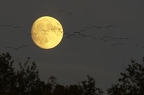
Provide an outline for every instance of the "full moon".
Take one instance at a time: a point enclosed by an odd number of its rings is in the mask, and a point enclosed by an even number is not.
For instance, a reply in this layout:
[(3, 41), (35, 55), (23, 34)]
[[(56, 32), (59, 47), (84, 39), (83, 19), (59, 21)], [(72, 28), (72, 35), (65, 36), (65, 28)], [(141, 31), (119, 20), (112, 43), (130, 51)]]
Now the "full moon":
[(31, 30), (31, 36), (34, 43), (39, 47), (43, 49), (50, 49), (56, 47), (61, 41), (63, 37), (63, 30), (62, 26), (58, 20), (52, 17), (48, 16), (43, 16), (39, 18), (33, 23)]

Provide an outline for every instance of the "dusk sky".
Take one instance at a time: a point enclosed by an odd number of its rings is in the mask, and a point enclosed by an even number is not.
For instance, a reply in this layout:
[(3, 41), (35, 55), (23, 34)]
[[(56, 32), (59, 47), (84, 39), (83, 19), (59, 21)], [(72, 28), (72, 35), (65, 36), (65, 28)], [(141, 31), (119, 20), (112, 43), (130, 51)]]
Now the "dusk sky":
[[(14, 66), (18, 69), (17, 61), (24, 63), (29, 56), (31, 61), (28, 65), (35, 60), (40, 76), (41, 80), (47, 81), (48, 78), (52, 75), (56, 77), (59, 83), (63, 85), (76, 84), (79, 82), (87, 79), (86, 75), (89, 75), (95, 79), (97, 87), (101, 87), (104, 91), (112, 85), (117, 83), (117, 79), (121, 77), (120, 74), (128, 66), (126, 65), (131, 63), (131, 59), (135, 59), (137, 62), (142, 63), (142, 59), (144, 56), (144, 31), (143, 27), (144, 23), (144, 0), (1, 0), (0, 7), (0, 33), (1, 31), (0, 39), (0, 52), (2, 53), (9, 52), (12, 56), (15, 61)], [(32, 39), (30, 34), (32, 25), (37, 18), (42, 16), (51, 16), (57, 19), (62, 24), (64, 32), (63, 38), (60, 44), (56, 47), (52, 49), (42, 49), (35, 45)]]

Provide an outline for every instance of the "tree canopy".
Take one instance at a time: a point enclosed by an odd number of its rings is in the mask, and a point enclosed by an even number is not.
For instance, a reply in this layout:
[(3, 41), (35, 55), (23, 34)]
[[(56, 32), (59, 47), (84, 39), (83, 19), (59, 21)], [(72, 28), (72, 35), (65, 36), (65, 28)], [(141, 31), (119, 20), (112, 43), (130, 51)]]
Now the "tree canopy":
[(23, 63), (18, 63), (20, 68), (20, 70), (15, 70), (13, 66), (14, 61), (9, 53), (2, 53), (0, 56), (0, 95), (102, 95), (103, 93), (103, 92), (100, 88), (96, 87), (94, 78), (93, 78), (88, 75), (87, 76), (88, 80), (80, 82), (77, 84), (64, 86), (57, 83), (57, 79), (53, 76), (52, 76), (49, 78), (47, 83), (46, 83), (39, 78), (39, 73), (36, 66), (35, 62), (32, 62), (32, 64), (30, 67), (28, 64), (30, 57), (22, 64)]
[[(144, 68), (143, 63), (141, 64), (137, 63), (136, 61), (132, 59), (131, 62), (132, 63), (128, 65), (128, 68), (126, 68), (126, 73), (120, 73), (122, 77), (123, 78), (119, 78), (118, 81), (119, 83), (116, 84), (111, 86), (112, 87), (107, 90), (108, 92), (108, 94), (113, 95), (144, 95)], [(144, 59), (143, 57), (143, 61), (144, 63)]]
[[(86, 80), (79, 82), (76, 84), (64, 86), (57, 83), (57, 81), (56, 77), (53, 76), (49, 77), (47, 82), (42, 81), (39, 76), (39, 72), (35, 63), (33, 61), (31, 65), (28, 65), (28, 63), (30, 59), (30, 57), (28, 57), (26, 61), (23, 63), (18, 63), (18, 64), (20, 68), (21, 69), (17, 70), (13, 67), (14, 61), (9, 53), (3, 53), (1, 54), (0, 55), (0, 95), (103, 95), (104, 92), (100, 88), (96, 87), (96, 83), (93, 77), (87, 75), (87, 80)], [(126, 72), (124, 73), (120, 73), (120, 74), (122, 77), (118, 79), (118, 83), (114, 85), (107, 89), (107, 94), (110, 95), (144, 95), (144, 68), (143, 64), (141, 64), (137, 63), (136, 61), (132, 59), (131, 62), (126, 69)], [(144, 63), (144, 57), (143, 59), (143, 63)]]

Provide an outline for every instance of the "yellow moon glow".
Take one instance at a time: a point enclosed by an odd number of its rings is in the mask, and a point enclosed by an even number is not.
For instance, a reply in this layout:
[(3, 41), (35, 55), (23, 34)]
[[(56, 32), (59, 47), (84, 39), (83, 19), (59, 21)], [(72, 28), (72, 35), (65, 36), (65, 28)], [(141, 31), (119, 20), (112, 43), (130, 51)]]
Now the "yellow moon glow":
[(32, 39), (37, 46), (44, 49), (50, 49), (56, 47), (61, 41), (63, 37), (63, 30), (62, 26), (58, 20), (52, 17), (48, 16), (43, 16), (39, 18), (33, 23), (31, 30), (31, 35)]

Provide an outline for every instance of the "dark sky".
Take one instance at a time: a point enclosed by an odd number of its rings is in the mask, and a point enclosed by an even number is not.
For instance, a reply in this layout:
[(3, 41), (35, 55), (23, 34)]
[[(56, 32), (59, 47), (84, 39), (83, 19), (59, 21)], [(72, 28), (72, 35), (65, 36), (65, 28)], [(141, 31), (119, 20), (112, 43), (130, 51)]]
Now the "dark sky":
[[(86, 80), (86, 75), (92, 76), (96, 81), (96, 85), (103, 88), (104, 90), (108, 88), (113, 84), (117, 83), (117, 80), (120, 76), (120, 72), (124, 72), (124, 67), (125, 69), (132, 59), (134, 59), (138, 62), (142, 62), (142, 58), (144, 55), (144, 43), (143, 45), (144, 39), (143, 35), (144, 29), (143, 30), (144, 20), (144, 0), (1, 0), (0, 7), (0, 33), (1, 31), (0, 40), (0, 49), (1, 53), (8, 52), (12, 55), (13, 59), (23, 63), (29, 56), (31, 59), (31, 61), (35, 61), (38, 67), (40, 74), (41, 79), (45, 81), (52, 75), (56, 77), (59, 83), (64, 85), (73, 84), (77, 84), (79, 81)], [(59, 20), (63, 27), (64, 32), (64, 36), (60, 44), (56, 47), (52, 49), (46, 50), (40, 48), (35, 45), (32, 40), (30, 34), (32, 25), (35, 20), (40, 17), (46, 15), (51, 16)], [(81, 32), (80, 36), (74, 32)], [(67, 38), (69, 34), (74, 34), (69, 38)], [(17, 63), (13, 64), (18, 69)], [(27, 45), (27, 47), (19, 48), (19, 47)], [(83, 37), (82, 35), (87, 35), (87, 37)], [(17, 48), (20, 50), (17, 50), (13, 48)], [(7, 48), (9, 47), (14, 47), (12, 48)]]

